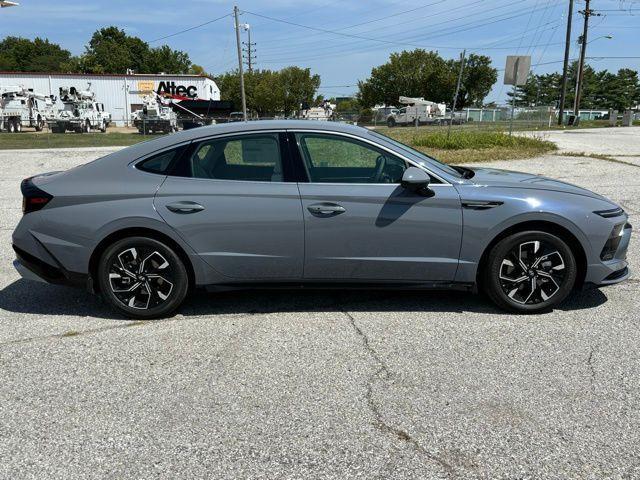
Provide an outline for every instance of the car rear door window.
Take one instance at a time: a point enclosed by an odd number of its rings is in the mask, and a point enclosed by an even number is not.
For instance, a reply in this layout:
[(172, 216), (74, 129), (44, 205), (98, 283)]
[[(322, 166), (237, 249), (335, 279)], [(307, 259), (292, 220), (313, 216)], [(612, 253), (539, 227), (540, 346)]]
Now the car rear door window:
[(406, 168), (406, 162), (382, 150), (365, 143), (346, 137), (326, 134), (304, 133), (296, 133), (296, 138), (310, 182), (315, 183), (399, 183)]
[(181, 169), (180, 175), (194, 178), (243, 181), (283, 182), (283, 171), (278, 133), (269, 134), (244, 135), (235, 137), (225, 137), (204, 141), (197, 144)]

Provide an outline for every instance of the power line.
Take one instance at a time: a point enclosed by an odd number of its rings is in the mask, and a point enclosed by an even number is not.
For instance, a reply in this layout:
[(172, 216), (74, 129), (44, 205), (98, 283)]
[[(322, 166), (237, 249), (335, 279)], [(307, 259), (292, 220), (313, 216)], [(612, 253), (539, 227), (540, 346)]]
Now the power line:
[[(245, 13), (277, 22), (288, 24), (302, 28), (343, 37), (354, 38), (397, 46), (411, 46), (419, 48), (448, 49), (452, 49), (459, 50), (465, 47), (457, 46), (429, 45), (412, 43), (408, 42), (385, 40), (380, 38), (366, 37), (360, 35), (344, 33), (334, 30), (328, 30), (317, 27), (299, 24), (269, 16), (255, 13), (246, 10)], [(468, 28), (455, 30), (449, 33), (455, 33), (496, 23), (518, 17), (529, 13), (530, 9), (526, 9), (525, 13), (521, 13), (479, 24), (473, 26), (473, 22), (464, 24), (464, 26), (472, 25)], [(276, 63), (279, 61), (294, 61), (300, 59), (312, 59), (307, 54), (304, 58), (299, 57), (282, 59), (273, 59), (265, 60), (265, 62)], [(507, 49), (510, 47), (496, 47), (496, 49)], [(497, 17), (495, 16), (484, 19), (487, 20)], [(326, 51), (326, 47), (323, 47), (323, 51)], [(472, 49), (476, 51), (481, 49)], [(544, 9), (537, 9), (539, 11)]]
[(169, 38), (194, 30), (210, 24), (214, 23), (227, 17), (231, 17), (233, 14), (227, 14), (222, 16), (206, 22), (196, 25), (162, 37), (152, 40), (147, 43), (152, 43), (160, 41)]
[[(464, 47), (454, 47), (431, 45), (420, 45), (404, 41), (386, 40), (390, 36), (394, 36), (394, 34), (384, 37), (375, 38), (362, 35), (363, 31), (358, 34), (343, 33), (339, 31), (351, 27), (349, 26), (338, 29), (330, 30), (296, 23), (277, 18), (251, 12), (245, 11), (246, 13), (268, 19), (277, 22), (284, 23), (301, 28), (309, 29), (314, 31), (348, 38), (352, 38), (382, 43), (404, 46), (412, 46), (422, 48), (440, 48), (442, 49), (451, 48), (459, 50)], [(436, 25), (441, 25), (466, 18), (477, 17), (476, 13), (448, 20), (434, 24), (424, 25), (416, 29), (408, 30), (404, 30), (404, 34)], [(508, 5), (504, 5), (490, 9), (484, 10), (484, 12), (488, 12), (527, 1), (528, 0), (516, 0), (508, 3)], [(436, 15), (453, 11), (454, 9), (435, 13), (428, 17), (432, 17)], [(435, 31), (438, 33), (444, 32), (448, 29), (458, 27), (448, 27)], [(457, 26), (464, 26), (473, 25), (474, 21)], [(485, 18), (485, 20), (490, 20), (496, 18), (497, 16)], [(407, 39), (406, 35), (399, 40)], [(480, 0), (472, 4), (482, 3)], [(404, 25), (408, 22), (401, 22), (400, 24)], [(525, 12), (529, 12), (529, 9), (524, 9)], [(499, 15), (509, 14), (507, 12)], [(463, 7), (468, 9), (468, 5)], [(413, 38), (413, 34), (412, 36), (408, 38)]]
[[(383, 20), (390, 17), (397, 16), (396, 13), (388, 16), (379, 18), (365, 22), (349, 25), (331, 30), (337, 32), (342, 31), (369, 23), (372, 23)], [(485, 0), (478, 0), (468, 5), (455, 7), (447, 10), (433, 13), (427, 16), (429, 18), (453, 11), (468, 7), (475, 4), (481, 3)], [(426, 17), (418, 17), (413, 19), (385, 26), (386, 29), (397, 25), (401, 25), (405, 26), (409, 23), (411, 23)], [(262, 43), (268, 44), (280, 41), (284, 37), (277, 37)], [(379, 28), (357, 32), (360, 35), (379, 30)], [(434, 5), (442, 2), (440, 1), (421, 7), (425, 7), (430, 5)], [(314, 36), (322, 33), (322, 32), (311, 35)], [(457, 20), (455, 18), (449, 21)], [(307, 40), (308, 36), (303, 38)], [(405, 14), (406, 12), (400, 12)]]

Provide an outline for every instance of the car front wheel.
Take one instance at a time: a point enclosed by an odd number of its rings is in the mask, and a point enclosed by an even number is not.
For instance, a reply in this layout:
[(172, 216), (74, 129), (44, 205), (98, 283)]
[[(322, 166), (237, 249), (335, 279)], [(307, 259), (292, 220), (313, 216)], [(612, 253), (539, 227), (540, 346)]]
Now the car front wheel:
[(184, 264), (180, 258), (170, 247), (159, 241), (145, 237), (131, 237), (117, 241), (105, 250), (101, 257), (98, 269), (98, 279), (100, 290), (104, 298), (117, 310), (129, 317), (139, 319), (149, 319), (170, 316), (182, 303), (188, 291), (188, 275)]
[(574, 255), (568, 245), (560, 238), (547, 232), (537, 231), (529, 231), (514, 234), (502, 240), (494, 246), (490, 252), (483, 275), (483, 286), (488, 295), (495, 304), (506, 310), (521, 313), (535, 313), (549, 310), (564, 300), (571, 291), (575, 283), (577, 275), (577, 267)]

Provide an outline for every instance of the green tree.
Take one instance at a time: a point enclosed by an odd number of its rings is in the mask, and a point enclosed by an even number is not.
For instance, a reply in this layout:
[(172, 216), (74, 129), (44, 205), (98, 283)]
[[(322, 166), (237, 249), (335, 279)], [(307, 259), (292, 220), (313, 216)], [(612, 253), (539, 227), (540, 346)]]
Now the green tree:
[(302, 68), (294, 66), (290, 66), (283, 69), (278, 72), (278, 89), (281, 93), (282, 97), (280, 99), (283, 111), (286, 117), (299, 109), (301, 103), (305, 103), (312, 104), (314, 96), (320, 85), (320, 76), (316, 74), (312, 75), (309, 68)]
[(0, 70), (11, 71), (34, 72), (53, 72), (60, 71), (61, 65), (69, 61), (72, 58), (70, 52), (60, 47), (59, 45), (37, 37), (33, 40), (19, 37), (9, 36), (0, 42)]
[[(263, 70), (254, 70), (244, 74), (247, 109), (261, 116), (271, 116), (277, 114), (283, 114), (287, 116), (298, 110), (301, 103), (306, 102), (310, 104), (314, 101), (314, 96), (320, 84), (320, 76), (312, 75), (309, 69), (304, 69), (297, 67), (288, 67), (279, 71)], [(221, 91), (222, 100), (231, 100), (239, 110), (241, 102), (238, 71), (231, 71), (217, 77), (216, 80)]]
[(86, 51), (77, 64), (86, 73), (124, 73), (128, 70), (132, 70), (138, 73), (156, 73), (160, 72), (173, 73), (188, 73), (191, 66), (191, 62), (187, 53), (175, 50), (166, 45), (152, 48), (145, 42), (137, 37), (127, 35), (125, 31), (114, 26), (110, 26), (96, 31), (86, 47)]
[[(497, 70), (491, 66), (491, 61), (490, 57), (482, 55), (470, 54), (465, 61), (460, 91), (456, 103), (456, 108), (462, 108), (470, 106), (482, 106), (483, 101), (489, 93), (497, 80)], [(452, 73), (459, 76), (460, 61), (450, 60), (448, 66)], [(452, 90), (452, 97), (456, 90)]]
[[(529, 107), (540, 106), (556, 106), (560, 96), (561, 75), (557, 73), (551, 73), (549, 74), (538, 75), (530, 74), (528, 77), (525, 85), (518, 86), (516, 90), (516, 106), (525, 106)], [(513, 96), (513, 90), (507, 93), (510, 103)]]
[(205, 71), (204, 67), (201, 66), (196, 64), (192, 64), (190, 65), (188, 73), (191, 74), (197, 75), (208, 76), (207, 72)]
[(348, 100), (343, 100), (337, 103), (336, 107), (336, 111), (341, 112), (356, 112), (360, 110), (360, 106), (357, 99), (352, 99)]
[(628, 109), (633, 108), (640, 103), (640, 84), (637, 71), (626, 68), (622, 68), (615, 75), (608, 73), (601, 83), (603, 91), (603, 95), (606, 99), (607, 106), (621, 111)]
[[(406, 51), (391, 54), (388, 62), (372, 69), (371, 75), (367, 80), (359, 82), (358, 98), (361, 105), (367, 108), (376, 104), (396, 105), (400, 96), (421, 97), (433, 101), (451, 104), (455, 90), (460, 67), (459, 60), (445, 60), (436, 52), (418, 49), (411, 51)], [(480, 105), (497, 79), (497, 71), (492, 67), (490, 57), (472, 54), (467, 59), (460, 92), (456, 106), (459, 108), (470, 105)]]
[[(589, 65), (585, 65), (583, 72), (583, 81), (580, 106), (583, 109), (604, 109), (613, 108), (619, 110), (631, 109), (640, 102), (640, 83), (637, 71), (626, 68), (621, 69), (615, 74), (606, 70), (597, 71)], [(539, 106), (544, 105), (557, 106), (560, 96), (562, 76), (559, 72), (538, 75), (530, 74), (525, 85), (517, 87), (515, 100), (517, 106)], [(565, 107), (571, 110), (575, 100), (576, 81), (578, 72), (578, 65), (576, 61), (569, 66)], [(508, 92), (509, 99), (513, 98), (513, 92)]]
[(187, 53), (180, 51), (171, 49), (168, 45), (164, 45), (160, 47), (150, 49), (149, 54), (149, 58), (147, 64), (147, 72), (140, 71), (140, 73), (157, 73), (161, 72), (170, 73), (179, 73), (184, 74), (189, 73), (192, 65)]

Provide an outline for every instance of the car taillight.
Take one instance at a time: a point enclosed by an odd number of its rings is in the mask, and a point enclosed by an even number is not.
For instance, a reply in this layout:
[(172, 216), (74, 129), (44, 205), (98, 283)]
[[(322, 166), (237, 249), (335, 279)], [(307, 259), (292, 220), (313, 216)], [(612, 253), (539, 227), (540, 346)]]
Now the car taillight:
[(42, 190), (33, 184), (32, 177), (24, 179), (21, 184), (21, 190), (23, 195), (22, 208), (23, 214), (30, 213), (41, 209), (52, 200), (53, 196)]

